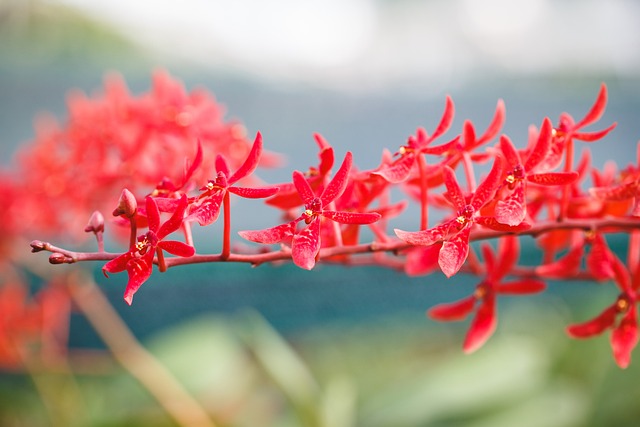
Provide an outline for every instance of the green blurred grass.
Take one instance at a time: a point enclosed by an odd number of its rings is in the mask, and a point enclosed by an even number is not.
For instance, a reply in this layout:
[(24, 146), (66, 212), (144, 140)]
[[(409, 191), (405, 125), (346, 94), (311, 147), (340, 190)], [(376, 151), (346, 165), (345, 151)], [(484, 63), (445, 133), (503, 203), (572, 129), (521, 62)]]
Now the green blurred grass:
[[(498, 333), (474, 355), (464, 355), (460, 350), (465, 325), (420, 325), (400, 314), (358, 324), (339, 322), (332, 325), (306, 329), (286, 338), (282, 337), (256, 312), (248, 311), (232, 315), (202, 315), (166, 329), (147, 340), (146, 345), (199, 400), (221, 426), (369, 426), (373, 427), (432, 426), (632, 426), (639, 417), (638, 362), (625, 371), (617, 368), (611, 356), (607, 338), (579, 342), (568, 340), (563, 331), (568, 315), (566, 307), (549, 300), (542, 304), (510, 304), (502, 313)], [(59, 390), (56, 400), (73, 413), (60, 416), (83, 426), (168, 426), (173, 424), (146, 392), (117, 367), (108, 375), (77, 375), (71, 379), (48, 373), (43, 378), (73, 385)], [(48, 425), (46, 412), (29, 378), (18, 375), (4, 375), (0, 384), (1, 409), (0, 426)], [(68, 402), (74, 396), (81, 401)]]

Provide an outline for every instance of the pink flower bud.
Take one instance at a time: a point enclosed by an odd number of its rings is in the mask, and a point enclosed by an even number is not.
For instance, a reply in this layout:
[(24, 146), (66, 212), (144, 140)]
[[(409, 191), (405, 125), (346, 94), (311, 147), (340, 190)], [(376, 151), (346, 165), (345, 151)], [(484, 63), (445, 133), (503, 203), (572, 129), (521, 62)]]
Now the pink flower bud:
[(124, 189), (121, 194), (119, 199), (118, 206), (113, 212), (113, 216), (118, 216), (123, 215), (131, 219), (136, 213), (137, 209), (137, 202), (135, 197), (128, 189)]
[(49, 256), (49, 260), (50, 264), (63, 264), (67, 263), (68, 264), (73, 263), (73, 259), (61, 253), (53, 253)]
[(104, 232), (104, 218), (102, 214), (98, 211), (94, 211), (91, 216), (87, 225), (83, 231), (88, 232), (99, 233)]

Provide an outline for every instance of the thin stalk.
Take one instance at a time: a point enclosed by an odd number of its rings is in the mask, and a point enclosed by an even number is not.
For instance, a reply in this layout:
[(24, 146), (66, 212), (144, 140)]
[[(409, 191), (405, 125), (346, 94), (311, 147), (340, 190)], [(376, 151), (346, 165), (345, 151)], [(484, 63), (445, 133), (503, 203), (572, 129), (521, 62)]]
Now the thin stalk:
[(228, 259), (230, 254), (230, 240), (231, 224), (230, 203), (230, 199), (229, 192), (225, 190), (225, 194), (223, 200), (223, 219), (224, 223), (223, 234), (223, 245), (221, 254), (221, 258), (224, 260)]
[(135, 216), (129, 218), (130, 224), (130, 232), (129, 247), (132, 248), (136, 245), (137, 237), (137, 224), (135, 218)]
[(629, 271), (635, 272), (639, 264), (640, 260), (640, 232), (633, 230), (630, 234), (628, 250), (627, 257), (627, 264), (629, 267)]
[(420, 201), (421, 211), (420, 226), (420, 230), (426, 230), (428, 227), (428, 186), (426, 172), (426, 160), (422, 154), (418, 154), (418, 162), (420, 182)]
[(467, 151), (463, 151), (462, 155), (463, 163), (463, 167), (467, 183), (468, 191), (471, 193), (475, 192), (477, 184), (476, 183), (473, 165), (470, 155)]
[(160, 272), (164, 272), (168, 269), (167, 268), (162, 248), (158, 247), (156, 249), (157, 262), (158, 268)]
[[(565, 217), (567, 212), (569, 199), (570, 195), (571, 185), (565, 185), (563, 190), (560, 208), (558, 215), (558, 221), (562, 221)], [(572, 170), (573, 166), (574, 149), (573, 144), (573, 139), (569, 138), (566, 145), (565, 154), (565, 164), (564, 171), (569, 172)]]

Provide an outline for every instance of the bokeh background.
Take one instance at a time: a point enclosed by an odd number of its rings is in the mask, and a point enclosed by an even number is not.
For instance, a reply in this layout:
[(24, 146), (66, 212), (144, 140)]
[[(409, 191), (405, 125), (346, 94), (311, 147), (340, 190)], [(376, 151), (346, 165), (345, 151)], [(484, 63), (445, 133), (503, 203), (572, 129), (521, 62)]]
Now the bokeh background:
[[(286, 155), (286, 167), (259, 173), (268, 182), (287, 181), (293, 168), (305, 168), (317, 158), (312, 132), (319, 132), (335, 147), (338, 159), (349, 149), (362, 169), (377, 165), (382, 148), (397, 149), (419, 125), (432, 129), (440, 117), (446, 93), (456, 102), (455, 130), (468, 118), (482, 128), (490, 120), (499, 97), (507, 106), (506, 132), (522, 147), (529, 126), (566, 111), (579, 119), (594, 101), (601, 81), (609, 87), (609, 104), (601, 123), (619, 122), (615, 132), (591, 149), (596, 167), (612, 159), (622, 166), (634, 161), (640, 126), (640, 4), (631, 0), (523, 0), (449, 0), (257, 1), (1, 0), (0, 5), (0, 153), (3, 167), (10, 167), (16, 149), (34, 138), (33, 118), (47, 111), (64, 121), (69, 90), (97, 91), (107, 73), (120, 72), (134, 94), (148, 90), (153, 70), (164, 69), (191, 88), (205, 86), (227, 108), (227, 117), (242, 121), (250, 134), (261, 131), (268, 149)], [(459, 350), (467, 323), (445, 326), (426, 319), (423, 311), (435, 303), (454, 300), (470, 293), (475, 278), (459, 277), (447, 281), (440, 273), (414, 279), (386, 269), (322, 266), (310, 273), (288, 266), (215, 265), (173, 269), (142, 287), (132, 308), (121, 301), (125, 277), (102, 278), (97, 269), (95, 278), (134, 334), (214, 413), (222, 426), (285, 425), (380, 426), (633, 426), (640, 420), (637, 362), (624, 372), (615, 366), (606, 338), (571, 343), (562, 330), (567, 323), (592, 317), (611, 301), (614, 288), (580, 282), (552, 283), (545, 295), (501, 302), (499, 331), (482, 350), (469, 357)], [(85, 403), (76, 406), (78, 425), (171, 425), (171, 421), (140, 386), (114, 365), (106, 364), (102, 374), (79, 375), (77, 382)], [(0, 422), (9, 425), (48, 425), (42, 403), (29, 379), (15, 374), (0, 376)], [(69, 344), (76, 349), (103, 349), (101, 340), (81, 316), (73, 316)], [(278, 213), (239, 207), (233, 216), (236, 230), (271, 225)], [(410, 212), (393, 223), (400, 228), (415, 228)], [(537, 261), (533, 242), (525, 241), (525, 260)], [(626, 240), (620, 235), (610, 241), (615, 250), (625, 251)]]

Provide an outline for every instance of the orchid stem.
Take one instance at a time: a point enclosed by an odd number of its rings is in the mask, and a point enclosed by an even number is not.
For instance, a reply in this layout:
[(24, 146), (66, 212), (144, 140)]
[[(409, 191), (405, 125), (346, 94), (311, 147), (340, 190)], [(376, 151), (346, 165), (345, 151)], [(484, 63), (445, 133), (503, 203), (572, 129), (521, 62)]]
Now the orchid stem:
[(157, 249), (156, 247), (157, 262), (158, 268), (160, 272), (165, 272), (167, 269), (167, 267), (164, 256), (163, 251), (159, 246)]
[(472, 161), (468, 152), (467, 151), (463, 151), (462, 155), (464, 170), (466, 178), (468, 190), (471, 193), (475, 192), (476, 188), (476, 183), (474, 171)]
[(421, 214), (420, 229), (424, 230), (428, 228), (428, 186), (426, 174), (426, 161), (422, 154), (418, 154), (418, 161), (420, 181), (420, 192)]
[[(563, 189), (562, 197), (561, 201), (560, 208), (558, 215), (558, 221), (562, 221), (565, 217), (567, 212), (570, 193), (571, 185), (565, 185)], [(564, 171), (569, 172), (572, 170), (573, 166), (574, 149), (573, 144), (573, 139), (569, 138), (567, 142), (565, 153), (566, 154), (565, 161), (565, 166)]]
[(130, 224), (130, 242), (129, 240), (130, 246), (128, 247), (132, 248), (136, 245), (137, 233), (137, 224), (135, 218), (135, 216), (129, 218)]
[(230, 200), (229, 193), (230, 192), (226, 191), (223, 200), (223, 213), (224, 217), (223, 219), (224, 223), (223, 236), (223, 245), (221, 255), (221, 259), (228, 259), (230, 254), (230, 237), (231, 225), (230, 204)]
[(104, 252), (104, 237), (102, 232), (96, 232), (95, 235), (97, 243), (98, 248), (98, 252)]

